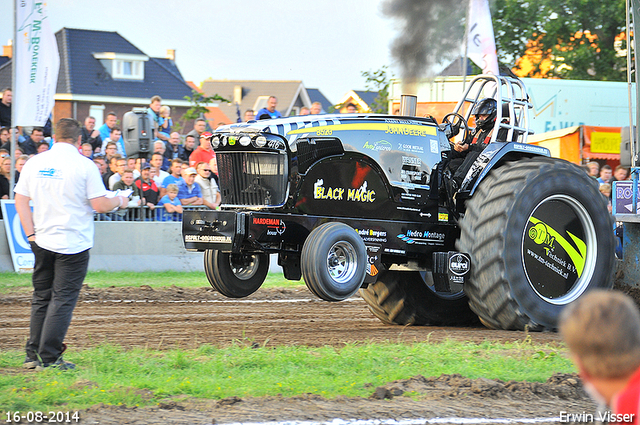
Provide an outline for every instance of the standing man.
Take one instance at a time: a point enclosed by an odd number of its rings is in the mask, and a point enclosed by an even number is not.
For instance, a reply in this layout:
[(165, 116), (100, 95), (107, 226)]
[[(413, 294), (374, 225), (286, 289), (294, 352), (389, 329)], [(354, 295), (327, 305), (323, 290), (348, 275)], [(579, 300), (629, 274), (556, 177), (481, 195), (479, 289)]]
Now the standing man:
[(267, 103), (267, 107), (259, 110), (256, 115), (258, 119), (265, 119), (262, 117), (266, 114), (271, 118), (279, 118), (282, 116), (280, 112), (276, 110), (277, 102), (277, 98), (274, 96), (269, 96)]
[(185, 137), (183, 149), (182, 153), (178, 155), (178, 158), (184, 160), (182, 161), (188, 163), (190, 156), (196, 148), (196, 140), (193, 135), (187, 135)]
[[(31, 158), (22, 169), (21, 177), (15, 189), (15, 205), (35, 258), (32, 282), (34, 288), (31, 311), (30, 336), (26, 345), (26, 358), (23, 366), (28, 369), (53, 367), (62, 370), (75, 369), (75, 364), (63, 360), (62, 353), (66, 347), (63, 342), (88, 268), (89, 250), (93, 245), (94, 229), (93, 210), (103, 213), (128, 205), (125, 197), (108, 198), (97, 168), (91, 160), (81, 155), (78, 150), (81, 139), (81, 127), (79, 122), (63, 117), (56, 125), (55, 142), (51, 150)], [(28, 204), (33, 200), (33, 212)]]
[(154, 130), (155, 138), (165, 141), (168, 140), (167, 135), (160, 132), (160, 126), (164, 123), (164, 119), (160, 115), (160, 111), (162, 100), (160, 96), (156, 95), (151, 98), (149, 106), (147, 110), (147, 114), (152, 122), (154, 123)]
[(204, 132), (200, 137), (200, 146), (197, 147), (190, 156), (189, 161), (189, 166), (194, 167), (199, 162), (205, 162), (209, 164), (213, 173), (217, 174), (217, 165), (215, 153), (211, 145), (211, 141), (212, 133), (208, 132)]
[(310, 109), (310, 114), (314, 115), (323, 113), (322, 112), (322, 106), (320, 102), (316, 101), (317, 102), (313, 102)]
[(164, 155), (169, 161), (175, 158), (179, 158), (183, 152), (184, 148), (181, 144), (181, 135), (177, 132), (172, 132), (170, 135), (169, 140), (166, 142)]
[(24, 142), (18, 144), (23, 153), (27, 155), (34, 155), (38, 153), (38, 144), (44, 140), (44, 131), (42, 127), (33, 127), (32, 131), (30, 136), (25, 139)]
[(3, 93), (2, 99), (0, 102), (0, 127), (4, 127), (11, 128), (11, 110), (12, 96), (12, 92), (11, 88), (4, 88)]
[(251, 109), (247, 109), (244, 114), (244, 119), (243, 117), (244, 122), (249, 122), (247, 121), (255, 120), (255, 115), (253, 110)]
[(194, 139), (197, 147), (199, 144), (199, 139), (201, 135), (201, 134), (205, 132), (207, 123), (205, 119), (201, 118), (199, 118), (195, 120), (194, 125), (194, 129), (187, 133), (187, 137), (191, 135)]
[(93, 153), (100, 152), (102, 145), (102, 139), (99, 131), (95, 129), (95, 125), (96, 121), (94, 117), (89, 116), (85, 118), (84, 125), (82, 129), (82, 143), (89, 143), (92, 147)]

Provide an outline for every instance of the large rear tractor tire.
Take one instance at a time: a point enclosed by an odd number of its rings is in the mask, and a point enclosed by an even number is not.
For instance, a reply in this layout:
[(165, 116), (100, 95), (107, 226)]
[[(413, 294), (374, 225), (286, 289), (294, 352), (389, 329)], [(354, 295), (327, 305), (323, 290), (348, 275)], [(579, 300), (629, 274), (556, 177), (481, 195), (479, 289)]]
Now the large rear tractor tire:
[(303, 278), (310, 291), (320, 298), (327, 301), (341, 301), (350, 297), (362, 286), (366, 273), (367, 258), (366, 247), (361, 237), (348, 225), (338, 222), (329, 222), (321, 225), (313, 230), (306, 239), (301, 254), (301, 269)]
[(227, 297), (232, 298), (243, 298), (257, 291), (263, 283), (269, 271), (269, 255), (264, 253), (246, 254), (234, 254), (221, 252), (217, 250), (206, 250), (204, 257), (204, 266), (206, 275), (212, 287)]
[(458, 242), (458, 249), (471, 255), (471, 277), (465, 287), (471, 307), (488, 327), (511, 330), (553, 330), (557, 328), (559, 316), (563, 308), (593, 288), (610, 288), (613, 282), (614, 256), (613, 223), (605, 202), (594, 181), (575, 165), (562, 160), (547, 158), (534, 158), (512, 162), (490, 172), (467, 203), (465, 216), (460, 222), (461, 236)]
[(470, 310), (467, 298), (462, 291), (452, 293), (440, 294), (435, 291), (429, 275), (425, 275), (417, 271), (399, 271), (389, 270), (380, 273), (377, 281), (366, 288), (360, 289), (360, 294), (368, 305), (370, 311), (384, 323), (398, 325), (420, 325), (453, 326), (467, 325), (479, 322), (477, 315)]

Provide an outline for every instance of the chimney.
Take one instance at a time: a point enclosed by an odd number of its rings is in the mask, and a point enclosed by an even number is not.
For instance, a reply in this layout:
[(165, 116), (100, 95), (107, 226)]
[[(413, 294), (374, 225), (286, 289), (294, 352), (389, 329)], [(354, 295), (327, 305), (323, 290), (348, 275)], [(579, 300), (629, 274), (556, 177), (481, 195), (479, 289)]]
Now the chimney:
[(233, 95), (233, 103), (238, 104), (242, 104), (242, 97), (243, 92), (242, 87), (241, 85), (236, 85), (234, 86)]
[(417, 108), (417, 96), (411, 95), (401, 95), (400, 115), (405, 116), (415, 116)]
[(176, 51), (175, 49), (167, 49), (166, 54), (166, 58), (170, 60), (175, 61)]
[(3, 47), (3, 51), (2, 56), (6, 56), (7, 57), (12, 58), (12, 50), (13, 52), (12, 45), (12, 40), (9, 40), (7, 45), (4, 45)]

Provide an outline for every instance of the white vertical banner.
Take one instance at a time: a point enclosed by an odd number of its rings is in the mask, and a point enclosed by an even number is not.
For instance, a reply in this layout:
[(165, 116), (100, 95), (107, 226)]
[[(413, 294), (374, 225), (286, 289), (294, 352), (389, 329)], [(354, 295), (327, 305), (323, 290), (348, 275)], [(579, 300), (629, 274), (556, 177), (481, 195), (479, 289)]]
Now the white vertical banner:
[(498, 64), (494, 33), (491, 18), (488, 0), (470, 0), (468, 17), (469, 21), (467, 26), (468, 30), (467, 39), (467, 56), (478, 66), (483, 69), (483, 74), (488, 74), (499, 75)]
[(14, 113), (13, 126), (44, 126), (53, 108), (60, 62), (56, 39), (50, 25), (45, 2), (36, 0), (15, 0), (16, 10), (16, 30), (14, 47), (15, 73), (15, 83), (12, 106)]

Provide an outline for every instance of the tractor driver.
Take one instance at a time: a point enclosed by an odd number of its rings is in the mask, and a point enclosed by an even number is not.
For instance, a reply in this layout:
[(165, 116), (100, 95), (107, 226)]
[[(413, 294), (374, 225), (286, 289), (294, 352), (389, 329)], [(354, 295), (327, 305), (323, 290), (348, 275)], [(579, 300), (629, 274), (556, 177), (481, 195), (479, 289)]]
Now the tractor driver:
[(476, 128), (468, 134), (465, 140), (453, 143), (450, 161), (446, 168), (450, 171), (456, 192), (467, 173), (476, 159), (491, 139), (491, 135), (494, 128), (497, 116), (497, 103), (495, 99), (490, 98), (486, 98), (477, 102), (472, 112), (475, 117)]

